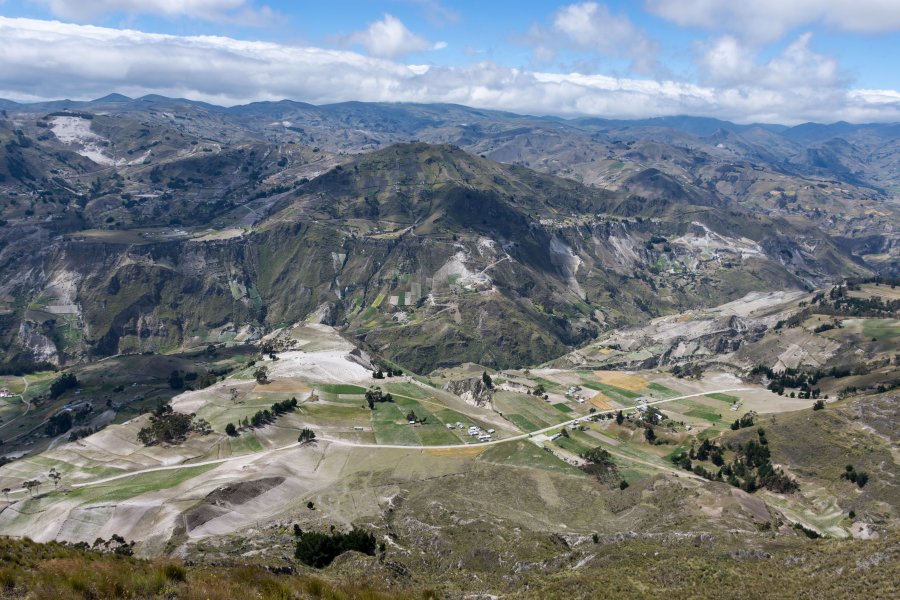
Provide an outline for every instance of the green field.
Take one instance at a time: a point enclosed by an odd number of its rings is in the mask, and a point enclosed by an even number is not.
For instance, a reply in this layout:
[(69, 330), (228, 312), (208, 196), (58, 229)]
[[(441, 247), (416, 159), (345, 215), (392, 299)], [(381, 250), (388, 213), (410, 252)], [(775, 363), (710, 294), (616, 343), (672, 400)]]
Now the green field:
[(542, 428), (532, 423), (525, 417), (519, 414), (513, 414), (505, 416), (517, 427), (524, 432), (532, 432)]
[(863, 335), (870, 339), (874, 339), (881, 341), (893, 340), (900, 337), (900, 320), (894, 319), (864, 319), (862, 330)]
[(153, 472), (135, 475), (101, 485), (74, 489), (67, 493), (69, 498), (82, 498), (91, 502), (105, 502), (122, 501), (149, 492), (173, 487), (219, 466), (212, 464)]
[(563, 410), (555, 407), (539, 397), (512, 392), (501, 391), (496, 393), (494, 397), (495, 407), (505, 416), (518, 427), (524, 431), (528, 432), (554, 425), (568, 419), (561, 414)]
[(555, 444), (562, 448), (563, 448), (576, 455), (580, 455), (590, 449), (596, 446), (596, 443), (592, 444), (585, 440), (577, 439), (575, 435), (576, 431), (569, 431), (570, 437), (561, 436), (554, 441)]
[(605, 384), (583, 378), (583, 386), (594, 390), (602, 392), (612, 399), (624, 404), (630, 404), (635, 399), (643, 395), (640, 393), (631, 391)]
[(378, 403), (371, 412), (371, 419), (376, 439), (379, 444), (412, 445), (420, 445), (420, 440), (412, 426), (407, 423), (404, 412), (396, 403)]
[(690, 409), (683, 413), (688, 416), (699, 418), (708, 421), (713, 424), (722, 422), (724, 418), (719, 415), (722, 414), (714, 408), (695, 402), (684, 402), (684, 405)]
[(415, 399), (398, 395), (394, 395), (396, 406), (405, 419), (405, 415), (413, 411), (419, 419), (423, 419), (427, 422), (411, 426), (407, 422), (405, 426), (412, 429), (423, 445), (454, 445), (460, 443), (460, 438), (448, 429), (438, 416), (431, 412)]
[(573, 409), (567, 405), (563, 403), (552, 404), (553, 408), (554, 408), (564, 413), (569, 413), (573, 412)]
[(732, 395), (721, 393), (713, 393), (709, 394), (706, 394), (706, 397), (732, 404), (741, 400), (737, 397)]
[(261, 451), (263, 448), (256, 436), (252, 433), (248, 432), (234, 438), (230, 438), (229, 443), (231, 450), (233, 454), (243, 454)]
[(647, 389), (658, 393), (666, 397), (674, 397), (680, 395), (677, 391), (655, 382), (652, 382), (647, 385)]
[(341, 395), (341, 394), (354, 395), (364, 395), (367, 390), (359, 386), (347, 384), (317, 384), (316, 389), (327, 393)]
[(535, 468), (558, 472), (576, 476), (584, 476), (583, 472), (576, 467), (559, 459), (550, 452), (542, 449), (531, 442), (522, 441), (492, 445), (479, 456), (478, 460), (488, 462), (522, 467)]

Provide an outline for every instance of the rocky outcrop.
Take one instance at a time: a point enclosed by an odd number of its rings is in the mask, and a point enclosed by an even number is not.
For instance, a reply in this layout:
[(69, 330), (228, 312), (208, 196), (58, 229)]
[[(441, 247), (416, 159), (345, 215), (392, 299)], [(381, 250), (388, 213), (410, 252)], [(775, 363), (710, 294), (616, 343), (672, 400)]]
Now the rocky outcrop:
[(493, 390), (487, 386), (481, 378), (466, 378), (468, 379), (453, 380), (443, 385), (442, 389), (458, 396), (466, 402), (475, 406), (483, 406), (491, 402), (493, 394)]

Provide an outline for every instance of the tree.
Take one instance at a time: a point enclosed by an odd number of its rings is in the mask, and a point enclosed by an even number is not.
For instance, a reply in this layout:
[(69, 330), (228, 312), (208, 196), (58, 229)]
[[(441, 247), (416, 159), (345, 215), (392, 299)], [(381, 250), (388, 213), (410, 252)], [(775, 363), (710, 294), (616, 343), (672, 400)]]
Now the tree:
[(7, 501), (9, 501), (9, 494), (11, 491), (11, 489), (7, 487), (2, 489), (2, 492), (5, 496)]
[(307, 508), (311, 510), (314, 510), (315, 508), (314, 502), (312, 501), (308, 501), (306, 505)]
[(651, 406), (646, 408), (643, 415), (643, 420), (648, 423), (652, 425), (657, 425), (666, 417), (659, 409), (654, 406)]
[(366, 391), (365, 396), (369, 408), (373, 410), (376, 403), (389, 402), (393, 402), (393, 398), (390, 393), (384, 394), (379, 386), (373, 386)]
[(624, 490), (628, 488), (629, 487), (629, 483), (625, 480), (621, 480), (619, 486), (620, 490)]
[(265, 366), (261, 366), (256, 369), (254, 373), (254, 377), (258, 384), (266, 384), (269, 382), (268, 375), (268, 368)]
[(78, 383), (77, 377), (74, 374), (66, 373), (54, 380), (50, 388), (50, 394), (53, 399), (57, 398), (70, 389), (77, 387)]
[(45, 430), (48, 436), (53, 436), (65, 433), (73, 426), (73, 418), (72, 413), (68, 410), (63, 410), (63, 411), (49, 418)]
[(545, 386), (541, 383), (538, 383), (532, 391), (533, 395), (537, 396), (541, 396), (545, 394), (546, 392)]
[(54, 483), (54, 489), (57, 489), (62, 476), (55, 468), (51, 468), (50, 473), (49, 471), (48, 478)]
[(821, 410), (825, 408), (825, 401), (820, 399), (815, 402), (812, 407), (813, 410)]
[(225, 428), (225, 431), (228, 436), (233, 437), (237, 436), (237, 430), (233, 423), (228, 423)]
[(30, 495), (33, 495), (33, 490), (38, 489), (39, 491), (40, 482), (36, 480), (26, 480), (22, 485), (24, 490), (25, 489), (28, 491)]
[(184, 388), (184, 380), (181, 374), (178, 370), (173, 370), (170, 374), (168, 382), (172, 390), (176, 390)]
[(491, 376), (485, 371), (484, 371), (482, 376), (482, 380), (485, 385), (488, 389), (493, 389), (494, 385)]
[(656, 442), (657, 437), (652, 427), (645, 427), (645, 437), (646, 441), (652, 444)]
[(411, 410), (406, 416), (407, 421), (410, 422), (418, 422), (419, 420), (417, 416), (414, 411)]
[(617, 424), (620, 425), (623, 423), (625, 418), (623, 413), (620, 409), (616, 414), (616, 418), (615, 419)]
[(322, 568), (330, 564), (338, 555), (351, 550), (373, 556), (377, 546), (375, 536), (364, 530), (354, 528), (350, 532), (346, 533), (332, 531), (330, 535), (318, 532), (305, 532), (297, 543), (295, 555), (301, 562), (315, 568)]
[(316, 438), (315, 434), (312, 430), (308, 428), (304, 428), (301, 432), (298, 438), (298, 442), (303, 443), (313, 442)]

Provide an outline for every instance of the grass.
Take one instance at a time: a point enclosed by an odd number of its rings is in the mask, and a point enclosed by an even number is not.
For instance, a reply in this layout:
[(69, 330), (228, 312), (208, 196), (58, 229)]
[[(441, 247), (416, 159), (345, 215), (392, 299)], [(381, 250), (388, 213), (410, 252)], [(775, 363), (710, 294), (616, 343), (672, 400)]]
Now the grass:
[(524, 441), (489, 446), (487, 450), (479, 456), (478, 460), (495, 463), (554, 471), (570, 475), (583, 476), (583, 472), (530, 442)]
[(237, 437), (229, 438), (229, 444), (233, 454), (243, 454), (261, 451), (263, 448), (257, 437), (252, 433), (247, 432)]
[(326, 393), (342, 395), (340, 394), (355, 395), (364, 395), (367, 390), (362, 387), (349, 384), (318, 384), (316, 388)]
[(706, 397), (710, 398), (731, 404), (739, 401), (741, 399), (736, 396), (731, 395), (723, 393), (713, 393), (709, 394), (706, 394)]
[(58, 543), (41, 544), (26, 540), (0, 539), (0, 555), (4, 556), (0, 568), (0, 595), (11, 598), (96, 599), (130, 598), (193, 600), (230, 600), (236, 598), (257, 598), (261, 600), (280, 600), (290, 598), (309, 598), (337, 600), (427, 599), (436, 597), (428, 590), (416, 589), (409, 591), (394, 588), (383, 592), (371, 587), (362, 580), (347, 580), (341, 583), (333, 583), (312, 575), (278, 575), (270, 573), (262, 565), (218, 566), (193, 566), (171, 559), (144, 560), (113, 554), (107, 554)]
[(570, 437), (568, 438), (561, 436), (552, 442), (561, 447), (576, 455), (580, 455), (586, 451), (596, 446), (598, 444), (590, 445), (574, 438), (570, 433)]
[(567, 405), (563, 403), (559, 403), (551, 405), (554, 407), (554, 408), (564, 413), (569, 413), (573, 412), (573, 409)]
[(543, 385), (546, 391), (554, 391), (563, 389), (565, 386), (556, 382), (544, 378), (538, 377), (533, 377), (532, 380)]
[(647, 385), (647, 389), (657, 392), (667, 397), (672, 397), (680, 395), (677, 391), (655, 382), (652, 382)]
[(98, 502), (105, 501), (109, 502), (125, 500), (149, 492), (174, 487), (197, 476), (217, 467), (219, 465), (213, 464), (139, 474), (96, 486), (77, 488), (68, 493), (68, 498), (84, 498), (92, 502)]
[(520, 414), (512, 414), (510, 415), (506, 415), (509, 420), (517, 427), (524, 432), (531, 432), (543, 428), (536, 425)]
[(582, 386), (595, 390), (603, 392), (612, 399), (626, 404), (635, 399), (643, 395), (640, 393), (631, 391), (594, 381), (583, 381)]
[(413, 428), (406, 420), (404, 412), (394, 403), (379, 403), (371, 413), (372, 424), (377, 442), (381, 444), (409, 445), (413, 446), (419, 444), (420, 440)]
[(685, 415), (702, 419), (712, 423), (717, 423), (723, 420), (718, 414), (711, 409), (703, 408), (693, 408), (684, 413)]
[(879, 341), (891, 341), (900, 338), (900, 320), (894, 319), (867, 319), (863, 322), (862, 331), (864, 336), (869, 339), (873, 338)]

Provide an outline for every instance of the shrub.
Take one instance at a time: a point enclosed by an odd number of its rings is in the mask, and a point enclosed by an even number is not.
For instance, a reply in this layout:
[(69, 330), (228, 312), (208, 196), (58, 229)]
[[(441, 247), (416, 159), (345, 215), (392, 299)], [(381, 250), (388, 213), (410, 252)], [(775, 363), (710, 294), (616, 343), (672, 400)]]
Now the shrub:
[(295, 554), (296, 558), (305, 564), (317, 568), (322, 568), (328, 565), (338, 556), (343, 553), (351, 550), (374, 556), (376, 547), (376, 539), (372, 534), (364, 530), (353, 528), (349, 533), (335, 532), (330, 535), (317, 532), (304, 532), (297, 543)]

